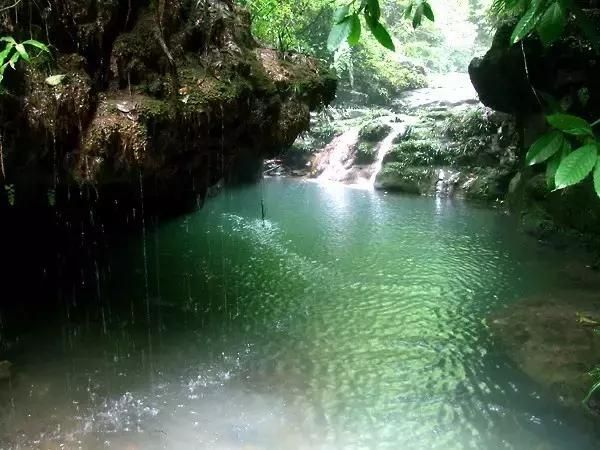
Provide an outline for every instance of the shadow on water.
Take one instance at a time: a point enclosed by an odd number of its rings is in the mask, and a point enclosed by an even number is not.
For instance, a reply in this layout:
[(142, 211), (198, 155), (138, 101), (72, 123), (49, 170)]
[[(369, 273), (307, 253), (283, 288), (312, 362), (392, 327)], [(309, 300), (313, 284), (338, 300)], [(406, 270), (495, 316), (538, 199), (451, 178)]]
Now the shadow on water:
[[(3, 302), (2, 357), (15, 363), (11, 380), (0, 383), (0, 447), (13, 448), (264, 448), (567, 449), (597, 448), (599, 440), (591, 422), (577, 412), (560, 407), (552, 397), (511, 365), (491, 337), (484, 319), (497, 308), (560, 282), (550, 275), (563, 256), (544, 249), (515, 230), (513, 219), (500, 212), (449, 201), (399, 196), (285, 180), (268, 180), (258, 186), (227, 190), (199, 212), (161, 223), (147, 216), (145, 232), (116, 237), (108, 233), (85, 236), (68, 245), (56, 237), (35, 235), (36, 222), (13, 227), (12, 269), (2, 272), (6, 280)], [(44, 268), (34, 270), (33, 256)]]

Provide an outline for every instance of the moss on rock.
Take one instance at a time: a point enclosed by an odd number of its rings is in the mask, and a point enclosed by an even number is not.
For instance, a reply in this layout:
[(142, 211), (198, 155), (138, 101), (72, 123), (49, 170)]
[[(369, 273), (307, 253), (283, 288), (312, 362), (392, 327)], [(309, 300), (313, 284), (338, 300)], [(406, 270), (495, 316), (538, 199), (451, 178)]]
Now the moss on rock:
[(384, 156), (384, 162), (393, 162), (398, 163), (404, 166), (428, 166), (444, 164), (440, 157), (440, 153), (439, 144), (432, 140), (409, 140), (396, 145)]
[(38, 132), (45, 132), (57, 137), (75, 134), (86, 124), (93, 109), (95, 101), (91, 79), (84, 69), (85, 62), (79, 55), (72, 54), (59, 57), (55, 71), (64, 75), (63, 81), (54, 87), (45, 81), (48, 76), (48, 72), (40, 66), (30, 65), (26, 68), (27, 93), (24, 97), (24, 112), (28, 125)]
[(495, 168), (478, 168), (464, 174), (461, 178), (460, 189), (465, 198), (474, 200), (491, 201), (503, 200), (507, 191), (512, 172), (506, 172), (501, 169)]
[(385, 164), (377, 176), (375, 184), (377, 188), (382, 189), (420, 195), (426, 195), (432, 193), (434, 187), (435, 171), (432, 167), (407, 167), (400, 163), (394, 162)]

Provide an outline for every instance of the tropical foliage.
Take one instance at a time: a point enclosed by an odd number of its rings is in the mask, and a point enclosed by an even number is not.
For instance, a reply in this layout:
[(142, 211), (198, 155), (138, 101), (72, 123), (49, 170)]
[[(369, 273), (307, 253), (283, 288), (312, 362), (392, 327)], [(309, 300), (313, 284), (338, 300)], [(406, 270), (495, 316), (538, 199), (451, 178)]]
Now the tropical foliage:
[(549, 45), (561, 37), (570, 18), (577, 24), (592, 42), (597, 40), (597, 34), (589, 19), (576, 3), (568, 0), (495, 0), (492, 9), (493, 14), (497, 17), (516, 17), (518, 21), (511, 36), (511, 43), (515, 44), (531, 34), (536, 34), (545, 45)]
[[(382, 46), (395, 52), (395, 45), (391, 36), (381, 19), (381, 6), (379, 0), (364, 0), (359, 3), (353, 1), (337, 8), (333, 16), (333, 26), (329, 35), (328, 42), (329, 50), (334, 51), (346, 40), (351, 47), (357, 45), (361, 37), (363, 25), (361, 19), (361, 15), (369, 31)], [(430, 4), (425, 0), (411, 0), (404, 10), (404, 17), (411, 19), (413, 28), (416, 28), (422, 24), (424, 18), (434, 21), (434, 14)]]
[[(549, 130), (534, 142), (527, 153), (526, 160), (529, 165), (546, 164), (547, 180), (549, 187), (559, 190), (581, 182), (591, 175), (596, 193), (600, 196), (600, 183), (599, 142), (592, 128), (600, 122), (589, 123), (584, 118), (560, 112), (546, 115)], [(541, 0), (516, 1), (512, 0), (497, 0), (495, 6), (497, 10), (519, 9), (522, 13), (511, 35), (511, 42), (518, 45), (521, 40), (535, 33), (546, 47), (562, 36), (569, 17), (573, 17), (575, 22), (594, 45), (598, 43), (598, 37), (588, 23), (586, 17), (573, 2), (558, 0), (545, 1)]]
[(44, 44), (35, 40), (27, 40), (22, 42), (18, 42), (12, 37), (7, 36), (3, 37), (0, 37), (0, 43), (4, 43), (4, 47), (0, 52), (0, 89), (1, 89), (6, 69), (9, 68), (15, 69), (17, 64), (20, 60), (24, 60), (26, 62), (31, 62), (32, 56), (30, 56), (29, 51), (38, 50), (38, 54), (44, 52), (49, 53), (48, 47)]
[(537, 139), (530, 148), (526, 157), (527, 163), (531, 165), (546, 163), (547, 182), (551, 188), (562, 189), (580, 182), (592, 174), (593, 182), (596, 192), (600, 197), (600, 165), (598, 152), (599, 148), (599, 143), (593, 132), (593, 124), (588, 123), (584, 118), (566, 114), (559, 113), (545, 116), (552, 129)]
[[(425, 3), (408, 0), (392, 0), (367, 2), (343, 0), (306, 0), (279, 2), (272, 0), (238, 0), (251, 10), (253, 25), (253, 33), (262, 43), (280, 50), (284, 56), (287, 51), (307, 53), (329, 61), (335, 68), (341, 81), (340, 98), (345, 99), (344, 94), (356, 91), (366, 94), (370, 102), (385, 103), (403, 90), (425, 86), (425, 71), (438, 72), (465, 70), (474, 52), (471, 43), (475, 38), (475, 26), (469, 22), (471, 15), (486, 10), (492, 0), (429, 0)], [(428, 18), (436, 8), (441, 12), (437, 22), (443, 24), (451, 15), (454, 34), (447, 33), (441, 26), (436, 26)], [(464, 43), (457, 45), (456, 38), (458, 28), (466, 29)], [(481, 52), (488, 45), (486, 41), (481, 47)], [(396, 51), (387, 50), (393, 46)], [(388, 47), (382, 46), (381, 41)]]

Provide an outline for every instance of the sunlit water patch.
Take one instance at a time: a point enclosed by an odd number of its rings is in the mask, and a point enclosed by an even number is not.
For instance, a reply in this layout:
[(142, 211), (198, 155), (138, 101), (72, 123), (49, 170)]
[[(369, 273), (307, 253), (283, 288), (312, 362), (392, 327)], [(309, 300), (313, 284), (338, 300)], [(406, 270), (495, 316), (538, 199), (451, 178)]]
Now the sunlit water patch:
[[(552, 273), (559, 257), (517, 232), (511, 218), (499, 212), (441, 199), (389, 196), (375, 192), (272, 179), (254, 187), (226, 191), (197, 213), (147, 229), (145, 243), (139, 238), (112, 249), (99, 268), (99, 285), (94, 298), (78, 298), (77, 314), (60, 311), (46, 326), (23, 335), (11, 357), (15, 365), (15, 377), (0, 387), (0, 448), (236, 449), (593, 449), (600, 443), (590, 423), (576, 412), (560, 408), (553, 398), (512, 366), (490, 336), (484, 318), (498, 307), (561, 283)], [(65, 294), (65, 305), (72, 305), (74, 293)], [(261, 219), (261, 198), (265, 206), (266, 217)]]

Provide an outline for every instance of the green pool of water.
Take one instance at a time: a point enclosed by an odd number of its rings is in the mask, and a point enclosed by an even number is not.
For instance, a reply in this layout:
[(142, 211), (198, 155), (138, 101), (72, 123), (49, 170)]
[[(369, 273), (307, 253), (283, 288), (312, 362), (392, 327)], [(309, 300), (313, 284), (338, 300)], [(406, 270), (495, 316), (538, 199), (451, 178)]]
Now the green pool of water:
[[(484, 319), (493, 311), (516, 300), (560, 285), (555, 266), (561, 257), (517, 231), (514, 220), (502, 212), (442, 199), (397, 196), (291, 180), (267, 180), (256, 186), (227, 190), (196, 213), (158, 225), (149, 218), (145, 234), (115, 246), (98, 266), (93, 294), (76, 298), (67, 292), (59, 321), (23, 338), (22, 349), (15, 357), (16, 378), (0, 397), (0, 448), (92, 448), (155, 449), (599, 449), (600, 439), (582, 413), (560, 407), (552, 396), (510, 364), (490, 335)], [(261, 221), (261, 198), (267, 215)]]

